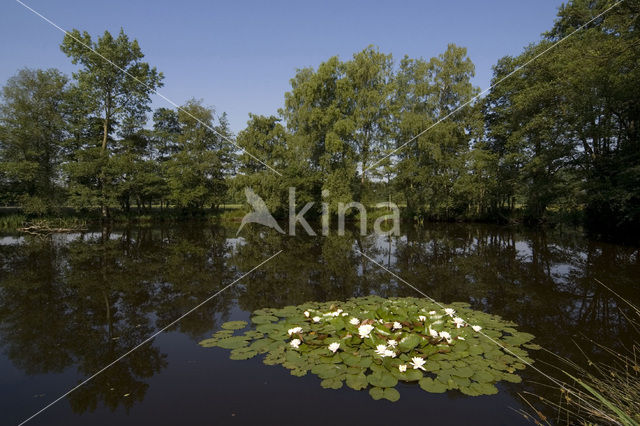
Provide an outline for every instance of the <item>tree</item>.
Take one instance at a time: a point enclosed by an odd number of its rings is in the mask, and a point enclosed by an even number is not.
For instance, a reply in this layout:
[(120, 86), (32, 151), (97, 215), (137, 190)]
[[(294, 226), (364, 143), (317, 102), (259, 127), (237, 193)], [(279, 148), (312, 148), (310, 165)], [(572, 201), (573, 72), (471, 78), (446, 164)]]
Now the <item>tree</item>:
[[(584, 210), (587, 224), (592, 228), (606, 228), (610, 230), (637, 229), (640, 222), (640, 141), (638, 127), (640, 115), (637, 99), (640, 89), (638, 33), (635, 29), (640, 10), (638, 2), (624, 2), (594, 20), (614, 3), (610, 1), (574, 0), (561, 7), (555, 24), (540, 43), (529, 46), (518, 58), (506, 57), (500, 60), (494, 69), (494, 81), (503, 81), (490, 92), (485, 107), (490, 149), (499, 156), (499, 173), (507, 184), (502, 197), (516, 198), (524, 204), (527, 217), (536, 221), (545, 218), (548, 208)], [(507, 79), (501, 80), (525, 62), (529, 65)], [(560, 39), (564, 42), (548, 49)]]
[[(81, 158), (96, 167), (97, 198), (101, 207), (103, 218), (109, 217), (109, 185), (113, 185), (113, 177), (108, 175), (108, 164), (110, 156), (110, 135), (117, 127), (128, 128), (146, 120), (146, 114), (149, 110), (150, 96), (162, 83), (163, 75), (141, 60), (144, 56), (136, 40), (130, 41), (122, 29), (116, 39), (107, 31), (95, 42), (86, 31), (82, 33), (75, 29), (65, 35), (61, 47), (62, 51), (82, 68), (72, 75), (77, 80), (78, 92), (91, 116), (102, 119), (102, 140), (93, 142), (99, 145), (98, 156), (90, 154), (87, 158)], [(89, 148), (96, 145), (90, 143)]]
[(64, 112), (68, 79), (56, 69), (40, 70), (22, 69), (6, 83), (2, 91), (2, 103), (0, 107), (0, 172), (4, 177), (8, 198), (7, 202), (18, 202), (26, 213), (43, 214), (49, 212), (61, 202), (60, 173), (59, 165), (63, 151), (62, 143), (67, 135), (66, 117)]
[(372, 162), (372, 157), (379, 155), (388, 147), (388, 143), (391, 137), (390, 126), (393, 113), (392, 108), (393, 104), (394, 82), (393, 63), (392, 56), (383, 54), (371, 46), (354, 55), (352, 60), (345, 64), (345, 76), (348, 82), (348, 108), (350, 112), (350, 120), (353, 124), (352, 148), (361, 166), (361, 182), (364, 186), (366, 178), (367, 168)]
[(224, 114), (215, 125), (213, 109), (202, 105), (201, 101), (191, 100), (178, 109), (178, 122), (180, 126), (180, 133), (177, 140), (177, 151), (167, 163), (167, 176), (171, 200), (177, 206), (185, 210), (199, 210), (207, 206), (215, 208), (222, 204), (227, 193), (227, 186), (225, 180), (225, 175), (228, 171), (231, 163), (231, 149), (221, 135), (229, 138), (231, 134)]
[[(423, 218), (450, 219), (466, 212), (469, 202), (460, 198), (457, 192), (458, 182), (467, 172), (469, 150), (473, 140), (479, 137), (482, 124), (476, 107), (468, 105), (445, 119), (451, 113), (466, 104), (479, 91), (469, 82), (474, 73), (474, 65), (466, 55), (466, 49), (450, 44), (444, 53), (429, 60), (403, 58), (398, 75), (396, 138), (399, 147), (404, 146), (397, 153), (399, 161), (396, 183), (406, 196), (408, 213)], [(404, 144), (440, 120), (444, 120), (409, 144)]]

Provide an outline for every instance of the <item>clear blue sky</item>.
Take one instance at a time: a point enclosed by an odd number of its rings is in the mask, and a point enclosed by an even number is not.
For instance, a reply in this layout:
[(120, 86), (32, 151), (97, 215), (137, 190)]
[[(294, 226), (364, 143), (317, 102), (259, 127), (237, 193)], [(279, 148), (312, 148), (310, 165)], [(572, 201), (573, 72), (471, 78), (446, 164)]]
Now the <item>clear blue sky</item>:
[[(534, 0), (385, 1), (344, 1), (318, 2), (290, 1), (154, 1), (22, 0), (27, 4), (65, 29), (79, 28), (97, 36), (107, 30), (118, 33), (121, 26), (130, 37), (138, 39), (147, 61), (165, 73), (165, 87), (159, 91), (179, 104), (192, 97), (204, 99), (205, 103), (229, 114), (232, 129), (236, 132), (244, 128), (249, 113), (274, 114), (283, 103), (284, 95), (297, 68), (317, 65), (331, 56), (339, 55), (343, 60), (372, 43), (398, 60), (405, 55), (428, 58), (443, 52), (450, 41), (466, 48), (476, 67), (475, 84), (484, 89), (489, 84), (492, 66), (501, 56), (518, 54), (524, 46), (539, 39), (541, 34), (552, 26), (560, 0)], [(63, 34), (13, 0), (3, 0), (0, 6), (0, 80), (2, 84), (21, 67), (57, 68), (69, 74), (75, 69), (59, 48)], [(154, 107), (170, 106), (160, 98), (154, 98)]]

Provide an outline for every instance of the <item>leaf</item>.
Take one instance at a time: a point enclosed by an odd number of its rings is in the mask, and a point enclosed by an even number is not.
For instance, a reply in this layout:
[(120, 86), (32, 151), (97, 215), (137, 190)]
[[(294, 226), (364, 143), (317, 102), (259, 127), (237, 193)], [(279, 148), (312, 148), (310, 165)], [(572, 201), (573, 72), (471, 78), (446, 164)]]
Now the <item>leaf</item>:
[(435, 393), (443, 393), (447, 390), (447, 386), (439, 381), (435, 381), (431, 378), (424, 378), (419, 381), (419, 386), (424, 390), (428, 392)]
[(494, 376), (489, 372), (486, 370), (479, 370), (474, 372), (474, 373), (471, 377), (471, 379), (477, 381), (475, 382), (486, 383), (491, 382), (495, 380)]
[(575, 377), (563, 370), (563, 372), (579, 384), (590, 393), (595, 397), (603, 404), (612, 411), (616, 413), (616, 414), (625, 426), (628, 425), (634, 426), (638, 424), (629, 416), (624, 412), (617, 407), (598, 392), (592, 388), (592, 387)]
[(369, 390), (369, 392), (370, 396), (375, 400), (379, 400), (383, 398), (384, 394), (384, 390), (382, 388), (376, 387), (374, 387)]
[(367, 377), (368, 382), (373, 386), (385, 388), (388, 387), (392, 387), (396, 386), (398, 381), (393, 375), (388, 372), (377, 371), (368, 376)]
[(383, 392), (383, 398), (384, 398), (392, 402), (397, 402), (400, 398), (400, 393), (394, 388), (385, 388)]
[(235, 336), (233, 337), (225, 338), (218, 341), (217, 346), (227, 349), (234, 349), (246, 346), (248, 345), (248, 341), (244, 337), (240, 336)]
[(345, 382), (347, 386), (355, 390), (360, 390), (364, 389), (368, 386), (368, 382), (367, 377), (361, 373), (356, 375), (351, 374), (347, 375)]
[(247, 326), (248, 323), (245, 321), (230, 321), (221, 325), (221, 328), (229, 330), (236, 330), (241, 329)]
[(398, 346), (398, 350), (402, 352), (407, 352), (419, 345), (423, 338), (415, 334), (411, 334), (405, 337), (404, 337), (399, 341)]
[(244, 360), (249, 359), (257, 355), (257, 352), (249, 349), (250, 348), (239, 348), (231, 351), (230, 355), (230, 359), (235, 360)]
[(217, 346), (218, 344), (219, 339), (215, 338), (208, 338), (210, 339), (205, 339), (199, 342), (199, 345), (206, 348), (213, 347)]
[(321, 385), (323, 388), (332, 389), (340, 389), (343, 385), (342, 380), (340, 380), (335, 378), (332, 378), (328, 379), (322, 380)]
[(265, 324), (272, 323), (278, 320), (278, 317), (271, 315), (258, 315), (260, 316), (255, 316), (251, 318), (252, 323), (257, 324)]

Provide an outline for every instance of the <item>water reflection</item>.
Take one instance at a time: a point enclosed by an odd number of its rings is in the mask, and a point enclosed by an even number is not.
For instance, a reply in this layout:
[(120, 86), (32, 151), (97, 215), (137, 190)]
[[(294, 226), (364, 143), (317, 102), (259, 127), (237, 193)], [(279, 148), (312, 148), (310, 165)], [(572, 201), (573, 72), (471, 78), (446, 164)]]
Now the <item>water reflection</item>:
[[(217, 329), (219, 323), (228, 319), (234, 306), (249, 312), (259, 308), (301, 304), (310, 300), (323, 301), (375, 294), (386, 296), (415, 296), (415, 292), (357, 253), (356, 249), (366, 253), (435, 299), (444, 302), (469, 301), (474, 309), (495, 313), (520, 324), (521, 329), (537, 335), (537, 342), (554, 352), (574, 358), (579, 355), (572, 340), (582, 335), (612, 346), (628, 343), (633, 333), (623, 315), (631, 309), (594, 281), (598, 278), (638, 305), (637, 279), (640, 274), (639, 249), (590, 241), (575, 234), (551, 235), (508, 228), (470, 225), (442, 225), (407, 229), (401, 238), (360, 237), (356, 232), (319, 238), (285, 236), (256, 229), (243, 231), (242, 238), (235, 238), (235, 229), (210, 224), (192, 226), (155, 228), (102, 229), (96, 232), (45, 239), (4, 236), (0, 242), (0, 343), (7, 359), (26, 375), (58, 374), (72, 367), (80, 377), (88, 377), (280, 249), (280, 255), (181, 321), (175, 328), (195, 342)], [(161, 347), (148, 343), (69, 396), (74, 413), (92, 411), (100, 406), (127, 409), (144, 400), (150, 378), (167, 368), (169, 361)]]

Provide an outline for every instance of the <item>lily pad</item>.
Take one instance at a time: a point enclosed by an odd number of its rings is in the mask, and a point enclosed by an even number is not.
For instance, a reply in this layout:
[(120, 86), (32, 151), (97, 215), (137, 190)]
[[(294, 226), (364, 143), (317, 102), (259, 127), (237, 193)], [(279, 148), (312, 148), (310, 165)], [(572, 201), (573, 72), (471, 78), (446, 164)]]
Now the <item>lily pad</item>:
[(222, 328), (228, 330), (236, 330), (244, 328), (248, 325), (246, 321), (231, 321), (225, 323), (221, 325)]
[[(399, 381), (417, 383), (422, 390), (432, 393), (441, 393), (451, 390), (470, 396), (491, 395), (499, 392), (495, 384), (502, 380), (516, 383), (522, 380), (516, 373), (532, 361), (527, 350), (539, 349), (530, 334), (517, 332), (516, 325), (497, 316), (470, 309), (468, 304), (456, 303), (445, 307), (455, 309), (455, 316), (465, 319), (465, 325), (458, 328), (453, 319), (440, 304), (425, 299), (411, 298), (382, 298), (373, 295), (341, 302), (311, 303), (278, 309), (264, 308), (254, 312), (251, 321), (255, 328), (242, 333), (238, 331), (248, 326), (245, 321), (226, 322), (213, 337), (199, 342), (202, 347), (218, 347), (231, 350), (230, 359), (243, 360), (262, 354), (266, 365), (283, 365), (293, 376), (303, 376), (310, 372), (320, 378), (322, 388), (339, 389), (345, 385), (354, 390), (368, 390), (372, 398), (397, 401), (401, 395), (395, 388)], [(482, 333), (475, 332), (468, 324), (479, 324), (482, 328)]]

